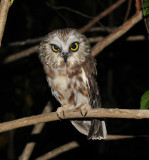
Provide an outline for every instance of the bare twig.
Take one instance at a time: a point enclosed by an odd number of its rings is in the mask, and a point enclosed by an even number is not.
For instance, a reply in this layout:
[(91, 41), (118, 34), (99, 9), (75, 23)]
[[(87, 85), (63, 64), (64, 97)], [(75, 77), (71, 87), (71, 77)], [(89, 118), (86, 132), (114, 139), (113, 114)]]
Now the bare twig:
[(22, 41), (18, 41), (9, 43), (8, 47), (9, 46), (23, 46), (27, 44), (32, 44), (40, 42), (44, 37), (39, 37), (37, 38), (29, 39)]
[(79, 144), (75, 141), (71, 141), (73, 142), (70, 142), (55, 149), (51, 151), (40, 157), (36, 158), (36, 160), (46, 160), (51, 159), (59, 155), (60, 154), (61, 154), (75, 148), (79, 147)]
[(139, 12), (141, 8), (141, 4), (140, 0), (136, 0), (135, 6), (136, 8), (136, 12)]
[[(99, 108), (95, 109), (90, 109), (88, 112), (88, 113), (85, 118), (122, 118), (129, 118), (138, 119), (149, 118), (149, 110), (126, 109), (112, 109)], [(23, 118), (15, 120), (9, 122), (5, 122), (0, 124), (0, 132), (2, 132), (18, 128), (27, 126), (32, 125), (39, 123), (54, 121), (59, 120), (56, 113), (54, 112), (50, 113), (42, 114), (39, 115)], [(69, 119), (78, 118), (84, 119), (83, 118), (79, 111), (67, 111), (69, 112), (65, 112), (65, 119)]]
[(142, 12), (140, 11), (138, 12), (131, 18), (125, 23), (115, 31), (106, 37), (101, 41), (96, 44), (92, 49), (92, 55), (95, 56), (100, 52), (107, 46), (113, 42), (124, 34), (131, 28), (136, 24), (142, 19)]
[[(19, 160), (25, 160), (23, 159), (28, 160), (29, 159), (32, 152), (34, 148), (36, 143), (34, 142), (30, 142), (28, 143), (27, 143), (20, 157), (19, 156)], [(36, 124), (33, 129), (31, 134), (34, 135), (35, 135), (39, 134), (42, 130), (45, 124), (46, 123), (38, 123), (40, 124)], [(45, 107), (42, 113), (44, 114), (45, 113), (50, 113), (52, 109), (51, 104), (49, 101), (48, 103)]]
[(146, 37), (143, 35), (138, 35), (134, 36), (130, 36), (125, 39), (128, 41), (139, 41), (146, 40)]
[(11, 5), (11, 4), (10, 0), (1, 0), (0, 7), (0, 46), (1, 48), (1, 43), (3, 35), (6, 22), (8, 11)]
[[(143, 35), (136, 35), (132, 36), (128, 36), (126, 39), (126, 41), (139, 41), (146, 40), (146, 37)], [(90, 43), (96, 43), (103, 40), (105, 38), (101, 36), (98, 37), (92, 37), (88, 38)]]
[(132, 0), (129, 0), (128, 3), (128, 5), (127, 10), (125, 15), (124, 22), (126, 22), (128, 18), (131, 8), (132, 2)]
[(118, 1), (107, 9), (105, 10), (101, 13), (95, 17), (94, 18), (93, 20), (92, 20), (86, 25), (80, 29), (80, 32), (84, 33), (85, 32), (88, 30), (97, 22), (108, 14), (112, 12), (112, 11), (118, 7), (127, 0), (120, 0)]
[[(105, 28), (101, 27), (93, 27), (89, 29), (88, 32), (95, 32), (100, 31), (101, 32), (105, 32)], [(114, 30), (118, 28), (119, 27), (108, 27), (108, 30), (114, 31)]]
[(135, 136), (131, 135), (107, 135), (106, 141), (107, 140), (117, 140), (124, 139), (135, 138)]
[(132, 135), (107, 135), (106, 141), (107, 140), (118, 140), (125, 139), (138, 138), (149, 138), (149, 135), (138, 135), (140, 136)]
[(7, 57), (4, 61), (4, 63), (8, 63), (21, 58), (24, 57), (28, 56), (33, 53), (37, 51), (38, 47), (38, 45), (36, 45), (30, 48), (20, 52)]
[(75, 10), (65, 6), (55, 6), (48, 2), (46, 4), (50, 7), (56, 10), (62, 10), (62, 9), (72, 12), (81, 16), (87, 18), (91, 19), (95, 17), (93, 17), (88, 15), (77, 10)]
[[(78, 147), (80, 146), (79, 143), (75, 142), (77, 141), (74, 141), (70, 142), (55, 149), (35, 159), (38, 160), (48, 160), (53, 158), (65, 152)], [(109, 140), (119, 140), (124, 139), (137, 138), (138, 136), (128, 135), (107, 135), (106, 141)], [(149, 137), (148, 135), (141, 135), (143, 136), (139, 136), (140, 137)]]

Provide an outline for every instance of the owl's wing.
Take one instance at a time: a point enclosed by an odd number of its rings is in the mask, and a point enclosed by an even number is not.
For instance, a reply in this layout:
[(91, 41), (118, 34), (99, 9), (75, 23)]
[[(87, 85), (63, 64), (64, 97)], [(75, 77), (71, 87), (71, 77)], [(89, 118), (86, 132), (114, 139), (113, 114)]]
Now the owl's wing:
[(86, 62), (85, 64), (84, 62), (83, 69), (84, 71), (88, 80), (89, 87), (88, 90), (90, 100), (90, 104), (92, 108), (97, 108), (101, 107), (101, 100), (99, 90), (98, 85), (96, 81), (97, 72), (96, 69), (96, 63), (95, 59), (91, 56), (89, 56), (85, 59), (87, 59)]
[[(101, 100), (98, 85), (95, 78), (96, 78), (97, 73), (96, 68), (96, 64), (95, 60), (92, 56), (88, 56), (90, 57), (87, 57), (87, 61), (86, 61), (85, 65), (83, 65), (84, 72), (86, 73), (86, 76), (88, 80), (89, 86), (88, 91), (90, 100), (90, 104), (92, 108), (97, 108), (101, 107)], [(91, 122), (91, 125), (89, 129), (88, 135), (88, 139), (105, 139), (106, 137), (107, 132), (106, 129), (105, 122), (97, 119), (93, 119)]]

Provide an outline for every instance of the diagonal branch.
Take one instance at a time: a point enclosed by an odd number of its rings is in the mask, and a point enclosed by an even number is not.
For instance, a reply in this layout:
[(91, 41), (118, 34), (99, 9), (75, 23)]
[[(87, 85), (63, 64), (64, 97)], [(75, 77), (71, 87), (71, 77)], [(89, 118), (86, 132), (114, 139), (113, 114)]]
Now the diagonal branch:
[[(71, 111), (65, 112), (65, 118), (63, 119), (70, 119), (79, 118), (83, 119), (84, 118), (125, 118), (138, 119), (149, 118), (149, 110), (145, 110), (129, 109), (109, 109), (101, 108), (97, 108), (95, 109), (90, 109), (87, 114), (86, 117), (82, 117), (82, 116), (79, 111)], [(15, 120), (9, 122), (5, 122), (0, 124), (0, 132), (8, 131), (14, 129), (27, 126), (32, 125), (39, 123), (54, 121), (59, 120), (59, 119), (57, 116), (56, 112), (52, 112), (52, 113), (41, 114), (39, 115), (27, 117)]]
[(92, 19), (93, 17), (81, 12), (77, 10), (75, 10), (65, 6), (55, 6), (48, 2), (46, 4), (50, 7), (56, 10), (66, 10), (79, 15), (86, 18)]
[(70, 142), (55, 149), (35, 159), (38, 160), (46, 160), (51, 159), (59, 155), (60, 154), (61, 154), (75, 148), (79, 147), (79, 144), (75, 141), (71, 141), (73, 142)]
[[(59, 155), (72, 149), (74, 149), (78, 147), (81, 147), (80, 144), (75, 141), (71, 141), (73, 142), (70, 142), (66, 144), (56, 148), (51, 151), (50, 151), (47, 153), (35, 159), (38, 160), (45, 160), (49, 159), (48, 160), (53, 158)], [(124, 139), (137, 138), (138, 136), (128, 135), (107, 135), (106, 141), (107, 140), (119, 140)], [(149, 137), (148, 135), (142, 135), (144, 136), (139, 136), (140, 137)]]
[[(23, 159), (28, 160), (29, 159), (32, 152), (36, 144), (35, 142), (28, 142), (25, 147), (22, 153), (19, 158), (19, 160), (25, 160)], [(33, 129), (31, 134), (34, 135), (40, 134), (40, 133), (42, 130), (45, 124), (46, 123), (38, 123), (40, 124), (36, 124)], [(43, 113), (47, 113), (51, 112), (52, 108), (51, 104), (52, 103), (48, 102), (44, 109), (42, 113), (45, 114)]]
[(10, 0), (1, 0), (0, 7), (0, 46), (1, 48), (1, 43), (3, 35), (6, 22), (8, 11), (11, 5), (11, 4)]
[(28, 56), (37, 51), (38, 47), (38, 45), (36, 45), (34, 46), (29, 48), (25, 50), (15, 54), (9, 56), (5, 59), (3, 63), (5, 63), (3, 64), (9, 63), (24, 57)]
[(106, 37), (101, 41), (99, 42), (94, 46), (93, 45), (92, 51), (92, 55), (95, 56), (98, 54), (106, 47), (117, 39), (123, 35), (129, 30), (136, 24), (141, 20), (142, 20), (142, 11), (137, 12), (132, 18), (131, 18), (125, 23), (115, 31)]
[(101, 19), (110, 13), (115, 9), (120, 6), (120, 5), (126, 1), (127, 0), (120, 0), (118, 1), (111, 6), (107, 9), (102, 12), (98, 15), (92, 20), (90, 22), (80, 29), (80, 32), (84, 33), (85, 32), (88, 30), (96, 23)]

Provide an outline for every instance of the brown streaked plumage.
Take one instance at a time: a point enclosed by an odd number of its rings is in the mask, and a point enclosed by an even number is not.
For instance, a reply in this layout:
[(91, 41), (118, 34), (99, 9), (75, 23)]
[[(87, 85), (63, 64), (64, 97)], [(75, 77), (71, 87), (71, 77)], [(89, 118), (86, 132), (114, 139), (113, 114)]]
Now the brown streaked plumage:
[[(82, 114), (84, 109), (86, 110), (85, 115), (87, 112), (87, 106), (91, 106), (92, 108), (101, 107), (100, 96), (97, 83), (95, 79), (97, 73), (96, 70), (96, 64), (94, 59), (91, 55), (91, 49), (88, 41), (86, 37), (76, 30), (74, 29), (60, 29), (52, 32), (48, 34), (45, 38), (40, 44), (39, 48), (40, 58), (47, 76), (47, 80), (51, 89), (52, 93), (61, 104), (63, 107), (57, 110), (58, 114), (63, 110), (67, 109), (80, 110)], [(88, 139), (105, 139), (107, 134), (106, 129), (105, 122), (97, 119), (93, 119), (91, 120), (75, 120), (71, 121), (78, 131), (88, 136)]]

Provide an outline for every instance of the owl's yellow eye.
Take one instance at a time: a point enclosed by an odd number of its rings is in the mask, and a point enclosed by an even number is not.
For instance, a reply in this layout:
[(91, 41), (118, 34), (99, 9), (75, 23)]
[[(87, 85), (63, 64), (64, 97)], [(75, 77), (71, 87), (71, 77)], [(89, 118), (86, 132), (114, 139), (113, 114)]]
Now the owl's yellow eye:
[(56, 45), (52, 44), (51, 47), (54, 52), (57, 52), (61, 49)]
[(74, 52), (78, 50), (79, 46), (80, 45), (76, 42), (75, 42), (71, 44), (70, 47), (70, 51)]

